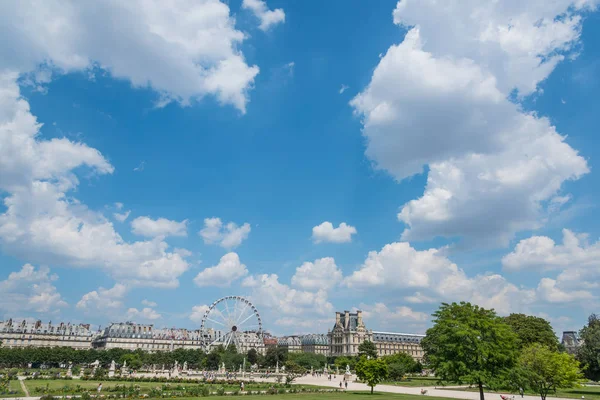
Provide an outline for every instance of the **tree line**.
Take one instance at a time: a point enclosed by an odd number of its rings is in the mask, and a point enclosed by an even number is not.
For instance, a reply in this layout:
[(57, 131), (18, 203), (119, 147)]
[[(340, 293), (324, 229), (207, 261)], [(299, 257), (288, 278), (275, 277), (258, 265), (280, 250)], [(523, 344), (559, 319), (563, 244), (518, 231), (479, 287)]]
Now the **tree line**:
[[(585, 380), (600, 380), (600, 319), (595, 315), (590, 316), (588, 323), (579, 333), (583, 343), (575, 355), (568, 354), (558, 340), (549, 322), (542, 318), (520, 314), (512, 314), (507, 317), (498, 317), (495, 312), (469, 303), (444, 303), (433, 315), (433, 325), (427, 332), (421, 343), (425, 355), (424, 359), (425, 367), (434, 373), (439, 380), (446, 383), (467, 384), (479, 388), (480, 400), (485, 400), (484, 388), (520, 391), (530, 390), (540, 395), (541, 399), (545, 400), (549, 393), (555, 393), (557, 389), (573, 387)], [(357, 375), (372, 388), (390, 375), (393, 371), (388, 362), (376, 358), (376, 352), (368, 356), (362, 355), (356, 366)], [(364, 348), (371, 346), (366, 342)]]

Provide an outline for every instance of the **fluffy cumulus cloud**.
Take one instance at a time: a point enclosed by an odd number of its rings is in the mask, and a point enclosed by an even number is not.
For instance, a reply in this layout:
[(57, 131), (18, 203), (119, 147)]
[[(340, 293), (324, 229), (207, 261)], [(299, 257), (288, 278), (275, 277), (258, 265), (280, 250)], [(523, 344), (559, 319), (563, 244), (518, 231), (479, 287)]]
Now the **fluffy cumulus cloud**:
[(129, 80), (136, 87), (150, 87), (161, 95), (161, 105), (174, 100), (187, 105), (191, 100), (212, 94), (220, 103), (231, 104), (244, 113), (248, 98), (247, 93), (260, 69), (247, 64), (239, 48), (246, 35), (235, 29), (235, 21), (227, 4), (218, 0), (183, 0), (167, 4), (158, 0), (139, 0), (124, 2), (109, 1), (99, 6), (90, 3), (67, 0), (51, 0), (39, 4), (33, 1), (21, 1), (4, 4), (0, 22), (0, 35), (5, 39), (0, 47), (0, 68), (25, 72), (34, 71), (40, 63), (48, 63), (55, 70), (70, 72), (98, 66), (110, 72), (112, 76)]
[(600, 241), (589, 243), (588, 234), (577, 234), (570, 230), (564, 228), (562, 244), (557, 244), (551, 238), (544, 236), (534, 236), (520, 241), (512, 252), (503, 257), (502, 263), (505, 270), (523, 270), (527, 269), (541, 272), (554, 271), (560, 271), (555, 279), (547, 277), (542, 279), (538, 287), (539, 294), (550, 302), (568, 302), (594, 298), (592, 293), (600, 287)]
[(351, 242), (352, 238), (352, 235), (358, 233), (355, 227), (348, 225), (344, 222), (340, 223), (336, 229), (331, 222), (326, 221), (312, 228), (312, 238), (315, 243), (329, 242), (332, 243), (344, 243)]
[(206, 218), (204, 221), (204, 228), (199, 233), (206, 244), (217, 244), (224, 248), (229, 249), (239, 246), (244, 240), (248, 238), (251, 228), (249, 224), (245, 222), (241, 227), (232, 222), (230, 222), (224, 225), (220, 218), (213, 217), (215, 218)]
[(93, 312), (97, 312), (101, 310), (112, 309), (117, 309), (123, 306), (123, 300), (128, 290), (125, 285), (117, 283), (113, 287), (108, 289), (100, 287), (99, 289), (84, 294), (76, 305), (76, 308), (88, 313)]
[(63, 300), (53, 283), (59, 278), (55, 274), (50, 274), (50, 270), (46, 267), (36, 268), (29, 264), (25, 264), (19, 271), (10, 273), (7, 279), (0, 282), (0, 310), (3, 314), (12, 316), (16, 313), (21, 312), (50, 314), (54, 314), (60, 311), (60, 309), (67, 307), (67, 303)]
[(242, 8), (250, 10), (260, 21), (259, 28), (264, 31), (268, 30), (272, 27), (276, 25), (285, 21), (285, 12), (281, 9), (269, 10), (268, 6), (264, 0), (243, 0), (242, 4)]
[(131, 222), (132, 232), (137, 235), (149, 237), (168, 236), (187, 236), (187, 219), (180, 222), (163, 218), (153, 219), (146, 217), (138, 217)]
[(207, 305), (197, 305), (192, 307), (192, 311), (189, 315), (189, 319), (193, 322), (197, 324), (200, 324), (205, 313), (209, 308), (209, 306)]
[(382, 290), (394, 291), (394, 293), (406, 293), (405, 298), (414, 303), (432, 303), (442, 301), (470, 301), (485, 307), (494, 308), (501, 314), (523, 311), (536, 300), (535, 290), (521, 288), (509, 282), (500, 274), (484, 274), (471, 277), (445, 256), (444, 249), (417, 250), (404, 241), (386, 245), (379, 252), (371, 251), (362, 265), (349, 276), (344, 279), (343, 284), (349, 288), (362, 289), (378, 288)]
[(139, 320), (146, 321), (153, 321), (162, 317), (157, 311), (150, 307), (146, 307), (140, 310), (133, 308), (128, 308), (126, 315), (128, 320), (132, 320), (139, 321)]
[(321, 289), (328, 290), (332, 288), (342, 280), (342, 272), (337, 266), (334, 259), (330, 256), (325, 258), (318, 259), (313, 262), (306, 262), (297, 268), (295, 273), (291, 281), (292, 285), (307, 290), (317, 290)]
[(74, 169), (88, 168), (92, 176), (111, 174), (114, 168), (99, 151), (81, 143), (73, 142), (65, 138), (45, 140), (38, 136), (41, 126), (30, 111), (28, 102), (21, 97), (15, 73), (1, 73), (0, 81), (0, 190), (7, 194), (3, 199), (5, 210), (0, 215), (0, 245), (5, 252), (35, 262), (64, 265), (79, 268), (101, 268), (115, 278), (132, 284), (165, 287), (174, 287), (178, 285), (178, 277), (188, 269), (188, 263), (178, 254), (168, 251), (169, 245), (160, 238), (148, 241), (126, 242), (115, 230), (112, 222), (105, 218), (101, 213), (91, 210), (71, 195), (80, 184)]
[[(507, 98), (517, 92), (517, 98), (531, 94), (561, 60), (578, 45), (581, 26), (580, 11), (590, 5), (583, 1), (562, 0), (551, 2), (536, 0), (531, 2), (459, 1), (444, 2), (404, 0), (399, 2), (394, 13), (394, 23), (409, 28), (401, 44), (392, 45), (381, 59), (367, 88), (350, 102), (363, 121), (363, 133), (367, 140), (366, 153), (376, 167), (387, 171), (399, 181), (430, 168), (423, 197), (405, 203), (397, 217), (407, 225), (402, 239), (419, 240), (437, 236), (460, 237), (487, 242), (491, 245), (506, 245), (515, 232), (537, 227), (548, 211), (547, 203), (557, 195), (566, 180), (577, 179), (589, 171), (587, 164), (544, 117), (525, 112)], [(492, 224), (486, 223), (491, 218), (498, 222)]]
[(367, 326), (377, 326), (377, 329), (397, 329), (398, 326), (409, 327), (412, 329), (424, 329), (424, 324), (428, 319), (428, 314), (414, 310), (409, 307), (403, 306), (394, 307), (390, 309), (386, 304), (379, 302), (372, 305), (366, 304), (360, 304), (360, 308), (363, 312), (363, 317)]
[(304, 319), (305, 325), (299, 324), (298, 326), (310, 327), (314, 330), (325, 329), (334, 311), (333, 305), (328, 300), (327, 291), (322, 289), (313, 291), (295, 289), (286, 284), (280, 282), (277, 274), (262, 274), (248, 277), (242, 282), (242, 286), (251, 290), (250, 297), (253, 303), (259, 307), (261, 311), (266, 310), (278, 326), (289, 326)]
[(150, 307), (156, 307), (157, 305), (157, 303), (156, 302), (145, 299), (141, 301), (141, 304)]
[(217, 265), (205, 269), (199, 273), (194, 279), (194, 283), (198, 286), (203, 287), (208, 286), (225, 287), (229, 287), (232, 282), (247, 275), (248, 271), (246, 265), (242, 264), (237, 253), (231, 252), (222, 257)]

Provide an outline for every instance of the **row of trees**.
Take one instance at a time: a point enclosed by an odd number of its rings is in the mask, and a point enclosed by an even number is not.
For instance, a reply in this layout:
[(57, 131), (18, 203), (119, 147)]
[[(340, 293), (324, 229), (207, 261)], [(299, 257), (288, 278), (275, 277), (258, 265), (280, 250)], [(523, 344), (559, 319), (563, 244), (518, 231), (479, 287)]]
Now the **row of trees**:
[(484, 387), (495, 389), (504, 388), (520, 388), (533, 390), (544, 400), (549, 393), (561, 388), (573, 387), (583, 379), (579, 361), (573, 356), (562, 351), (549, 323), (541, 318), (517, 314), (504, 318), (497, 316), (494, 310), (488, 310), (465, 302), (442, 305), (434, 315), (434, 326), (429, 329), (421, 344), (425, 352), (427, 365), (433, 370), (438, 378), (447, 382), (475, 385), (479, 388), (480, 399), (484, 400)]
[[(576, 357), (565, 352), (554, 333), (549, 322), (539, 317), (517, 314), (502, 318), (494, 312), (468, 303), (443, 304), (434, 315), (434, 325), (428, 331), (421, 344), (425, 353), (426, 367), (434, 372), (440, 381), (461, 384), (470, 384), (479, 388), (480, 399), (485, 400), (484, 388), (521, 390), (529, 389), (539, 394), (542, 400), (550, 393), (562, 388), (568, 388), (577, 385), (585, 377), (594, 380), (600, 379), (600, 319), (593, 314), (579, 336), (584, 342)], [(357, 376), (372, 388), (386, 378), (396, 379), (406, 373), (421, 368), (409, 356), (402, 354), (377, 359), (376, 347), (368, 341), (359, 346), (359, 357), (355, 365)]]

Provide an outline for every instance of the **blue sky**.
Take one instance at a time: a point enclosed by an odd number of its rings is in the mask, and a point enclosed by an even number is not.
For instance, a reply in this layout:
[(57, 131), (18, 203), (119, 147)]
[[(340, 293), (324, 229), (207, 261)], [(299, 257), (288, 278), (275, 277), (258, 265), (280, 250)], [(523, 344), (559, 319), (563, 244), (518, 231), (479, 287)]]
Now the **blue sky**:
[(56, 0), (30, 13), (25, 1), (3, 5), (0, 33), (9, 40), (0, 45), (0, 248), (0, 315), (101, 324), (128, 319), (163, 326), (198, 327), (205, 305), (230, 293), (250, 297), (261, 313), (267, 329), (277, 334), (327, 331), (335, 310), (362, 308), (372, 329), (424, 332), (440, 301), (472, 301), (503, 313), (522, 312), (548, 317), (557, 331), (580, 328), (590, 312), (597, 311), (600, 270), (596, 199), (599, 187), (594, 168), (599, 151), (595, 110), (600, 106), (600, 18), (595, 1), (507, 2), (502, 8), (492, 2), (449, 2), (442, 7), (433, 1), (339, 1), (317, 2), (188, 0), (166, 6), (160, 2), (102, 3), (94, 9), (80, 3)]

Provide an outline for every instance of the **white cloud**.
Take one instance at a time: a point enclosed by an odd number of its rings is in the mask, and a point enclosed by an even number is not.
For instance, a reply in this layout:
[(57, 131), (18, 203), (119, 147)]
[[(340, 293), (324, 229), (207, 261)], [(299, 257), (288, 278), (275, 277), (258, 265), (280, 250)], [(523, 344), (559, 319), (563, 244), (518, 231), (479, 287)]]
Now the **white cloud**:
[(310, 316), (330, 316), (333, 311), (333, 306), (327, 299), (327, 292), (324, 290), (319, 290), (314, 292), (294, 289), (288, 285), (280, 283), (277, 274), (264, 274), (255, 276), (249, 276), (242, 282), (242, 286), (252, 289), (251, 299), (257, 305), (276, 312), (282, 318), (289, 316), (295, 317)]
[(209, 305), (195, 305), (197, 306), (193, 306), (192, 311), (189, 316), (189, 319), (195, 323), (199, 325), (201, 322), (205, 312), (209, 309)]
[[(398, 3), (393, 22), (410, 28), (403, 42), (390, 47), (379, 63), (367, 88), (352, 100), (351, 104), (362, 118), (367, 145), (366, 153), (376, 167), (387, 171), (398, 180), (420, 173), (426, 165), (430, 168), (423, 197), (404, 204), (398, 218), (407, 225), (402, 240), (420, 240), (438, 236), (467, 238), (495, 245), (506, 245), (516, 231), (536, 228), (543, 221), (545, 203), (559, 191), (564, 181), (578, 178), (588, 172), (587, 162), (567, 144), (547, 119), (524, 111), (506, 98), (516, 89), (521, 96), (532, 93), (563, 57), (562, 53), (569, 52), (578, 42), (582, 20), (576, 14), (583, 2), (572, 8), (571, 1), (544, 2), (540, 0), (507, 4), (490, 1), (449, 1), (440, 6), (439, 2), (406, 0)], [(498, 222), (493, 224), (484, 223), (491, 217)]]
[(349, 288), (364, 289), (377, 288), (392, 291), (397, 295), (401, 292), (408, 292), (407, 298), (414, 303), (440, 301), (469, 301), (487, 308), (495, 308), (500, 314), (507, 314), (511, 312), (519, 312), (535, 301), (535, 294), (533, 290), (522, 289), (509, 282), (499, 274), (486, 274), (470, 277), (454, 263), (445, 256), (443, 249), (433, 249), (418, 251), (405, 242), (386, 244), (380, 252), (370, 251), (363, 265), (343, 280), (343, 284)]
[(363, 312), (364, 318), (369, 319), (376, 320), (380, 322), (386, 322), (386, 326), (390, 323), (395, 325), (399, 322), (425, 322), (428, 318), (428, 314), (412, 310), (410, 307), (402, 306), (395, 307), (391, 309), (384, 303), (379, 302), (372, 305), (360, 304), (360, 308)]
[(33, 266), (25, 263), (19, 271), (10, 273), (7, 279), (0, 282), (0, 310), (4, 313), (13, 315), (18, 312), (41, 313), (45, 314), (58, 312), (62, 308), (67, 307), (67, 303), (62, 298), (60, 294), (52, 283), (59, 278), (55, 275), (50, 275), (50, 270), (46, 267), (41, 267), (37, 269)]
[[(57, 70), (67, 72), (85, 70), (93, 66), (101, 67), (115, 77), (129, 80), (134, 87), (151, 87), (164, 99), (188, 104), (191, 100), (212, 94), (221, 104), (231, 104), (244, 113), (248, 98), (247, 93), (252, 87), (260, 68), (246, 64), (239, 47), (246, 36), (235, 28), (235, 21), (228, 6), (219, 0), (207, 0), (203, 1), (185, 0), (167, 4), (157, 0), (138, 0), (123, 2), (108, 2), (98, 6), (92, 3), (63, 0), (49, 0), (40, 4), (30, 1), (5, 3), (0, 14), (0, 36), (5, 39), (0, 47), (0, 70), (34, 71), (39, 64), (46, 62)], [(267, 27), (276, 22), (278, 13), (268, 12), (261, 24)]]
[(159, 218), (155, 220), (148, 217), (138, 217), (131, 222), (132, 232), (135, 234), (148, 237), (169, 236), (187, 236), (187, 219), (180, 222), (163, 218)]
[(514, 251), (502, 258), (503, 267), (508, 270), (531, 269), (545, 270), (579, 268), (600, 268), (600, 240), (593, 244), (588, 243), (588, 236), (584, 234), (577, 234), (567, 229), (563, 229), (563, 244), (561, 245), (555, 243), (551, 238), (544, 236), (533, 236), (529, 238), (521, 240), (515, 247)]
[(117, 203), (114, 203), (115, 208), (118, 210), (122, 210), (124, 206), (124, 204), (120, 202), (115, 202)]
[(150, 307), (156, 307), (158, 303), (145, 299), (143, 300), (142, 300), (141, 304)]
[[(144, 171), (145, 165), (145, 161), (142, 161), (138, 166), (133, 169), (134, 172), (140, 172)], [(165, 106), (171, 101), (169, 101), (165, 103), (162, 105)]]
[(348, 85), (342, 84), (339, 90), (339, 93), (342, 94), (350, 87)]
[(194, 283), (198, 286), (203, 287), (208, 286), (225, 287), (229, 287), (232, 282), (247, 275), (248, 271), (245, 265), (241, 263), (238, 254), (231, 252), (224, 255), (216, 266), (209, 267), (200, 272), (194, 279)]
[(29, 110), (29, 103), (20, 96), (16, 74), (0, 74), (0, 189), (6, 193), (3, 202), (6, 209), (0, 216), (0, 244), (5, 252), (31, 261), (82, 268), (96, 267), (104, 270), (117, 280), (136, 285), (174, 287), (178, 286), (178, 277), (187, 270), (188, 264), (178, 255), (167, 251), (169, 245), (160, 239), (127, 243), (114, 229), (113, 224), (101, 214), (89, 209), (70, 194), (78, 187), (79, 181), (73, 170), (86, 167), (95, 175), (111, 174), (115, 168), (96, 149), (65, 139), (44, 140), (38, 136), (41, 126)]
[(129, 210), (122, 213), (113, 213), (113, 217), (119, 222), (124, 222), (129, 216), (131, 211)]
[(117, 283), (112, 288), (108, 289), (100, 287), (99, 289), (84, 294), (76, 305), (77, 308), (87, 313), (93, 313), (107, 309), (117, 309), (123, 306), (123, 299), (128, 290), (125, 285)]
[(260, 21), (259, 29), (266, 31), (277, 24), (285, 22), (285, 12), (281, 9), (269, 10), (265, 1), (263, 0), (243, 0), (242, 4), (242, 8), (250, 10)]
[(334, 258), (330, 257), (318, 259), (313, 262), (306, 262), (297, 268), (295, 274), (291, 280), (292, 285), (307, 290), (318, 290), (320, 289), (327, 290), (332, 288), (342, 280), (342, 272), (335, 263)]
[(144, 320), (153, 321), (157, 319), (161, 318), (161, 314), (149, 307), (146, 307), (141, 310), (134, 308), (129, 308), (126, 315), (128, 320), (136, 320), (134, 321)]
[(224, 226), (220, 218), (206, 218), (204, 221), (204, 228), (199, 233), (206, 244), (217, 244), (224, 248), (229, 249), (239, 246), (248, 236), (251, 230), (250, 224), (244, 223), (241, 227), (232, 222), (230, 222)]
[(332, 243), (344, 243), (351, 242), (352, 238), (352, 235), (358, 233), (355, 227), (348, 225), (344, 222), (340, 223), (338, 227), (334, 228), (331, 222), (326, 221), (312, 228), (312, 238), (315, 243), (329, 242)]
[(418, 304), (435, 303), (437, 299), (424, 295), (418, 291), (413, 294), (414, 295), (406, 296), (405, 295), (404, 300), (409, 303)]
[(537, 294), (541, 300), (551, 303), (558, 303), (562, 304), (577, 301), (594, 299), (594, 296), (590, 292), (583, 290), (578, 290), (566, 291), (557, 286), (557, 281), (550, 278), (542, 278), (537, 288)]

